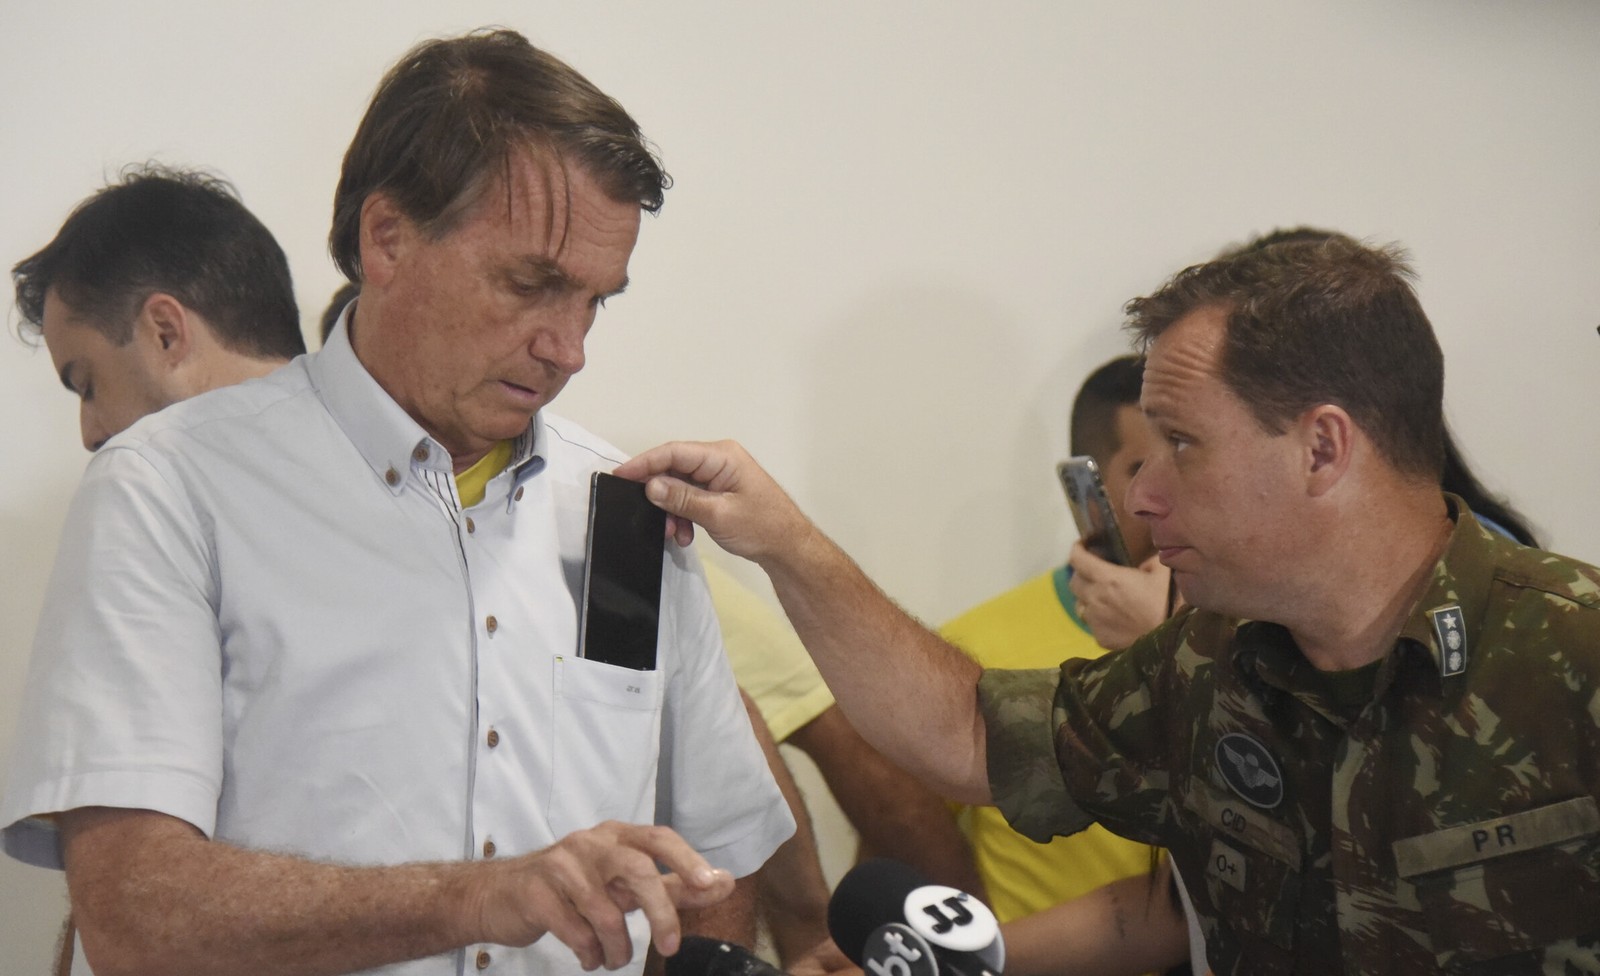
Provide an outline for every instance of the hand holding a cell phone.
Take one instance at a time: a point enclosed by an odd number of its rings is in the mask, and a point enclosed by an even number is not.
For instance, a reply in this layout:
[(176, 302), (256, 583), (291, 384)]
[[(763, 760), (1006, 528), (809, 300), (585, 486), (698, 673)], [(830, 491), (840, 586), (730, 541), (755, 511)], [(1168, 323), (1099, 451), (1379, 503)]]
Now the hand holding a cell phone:
[(1137, 567), (1121, 566), (1096, 556), (1081, 540), (1073, 544), (1069, 560), (1072, 571), (1069, 585), (1076, 598), (1079, 615), (1100, 646), (1113, 650), (1124, 648), (1166, 620), (1170, 573), (1154, 555)]

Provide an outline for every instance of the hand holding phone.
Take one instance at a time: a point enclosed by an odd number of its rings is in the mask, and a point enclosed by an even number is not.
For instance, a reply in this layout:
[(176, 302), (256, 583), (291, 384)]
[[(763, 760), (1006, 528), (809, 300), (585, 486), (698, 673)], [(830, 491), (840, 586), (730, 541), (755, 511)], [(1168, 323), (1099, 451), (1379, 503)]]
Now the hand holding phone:
[(1057, 471), (1080, 537), (1086, 548), (1101, 558), (1121, 566), (1131, 566), (1131, 560), (1095, 461), (1090, 456), (1075, 456), (1059, 463)]

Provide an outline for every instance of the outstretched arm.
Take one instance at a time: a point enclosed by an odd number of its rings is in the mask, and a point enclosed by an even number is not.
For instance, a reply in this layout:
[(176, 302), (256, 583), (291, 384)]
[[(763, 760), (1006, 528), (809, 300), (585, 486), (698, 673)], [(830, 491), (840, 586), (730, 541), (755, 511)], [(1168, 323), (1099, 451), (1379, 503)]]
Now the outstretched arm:
[[(183, 820), (146, 810), (82, 808), (59, 815), (72, 910), (89, 961), (101, 976), (132, 974), (246, 973), (279, 976), (327, 976), (440, 953), (479, 942), (523, 946), (549, 934), (572, 948), (586, 968), (621, 966), (633, 955), (623, 913), (640, 907), (649, 919), (656, 948), (667, 954), (677, 951), (680, 929), (678, 912), (713, 904), (730, 894), (733, 878), (712, 868), (670, 829), (609, 823), (573, 833), (543, 851), (499, 861), (412, 864), (389, 867), (348, 867), (238, 848), (210, 840)], [(658, 861), (673, 873), (660, 874)]]
[(977, 708), (976, 687), (981, 668), (904, 612), (875, 586), (846, 554), (828, 539), (738, 444), (726, 441), (714, 444), (677, 442), (649, 450), (616, 469), (617, 475), (647, 482), (650, 500), (670, 513), (669, 528), (681, 545), (692, 540), (694, 522), (702, 526), (723, 548), (756, 562), (766, 571), (790, 620), (849, 719), (865, 739), (900, 766), (952, 799), (973, 803), (989, 802), (983, 722)]

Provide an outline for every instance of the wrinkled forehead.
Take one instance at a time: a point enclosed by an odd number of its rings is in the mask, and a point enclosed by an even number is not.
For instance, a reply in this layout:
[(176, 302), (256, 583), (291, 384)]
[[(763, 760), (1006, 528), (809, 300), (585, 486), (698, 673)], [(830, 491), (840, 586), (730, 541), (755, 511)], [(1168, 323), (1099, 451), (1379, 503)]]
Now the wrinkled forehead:
[(1187, 314), (1156, 337), (1146, 351), (1140, 406), (1148, 417), (1159, 419), (1199, 394), (1227, 393), (1220, 374), (1221, 358), (1226, 326), (1226, 310), (1211, 306)]

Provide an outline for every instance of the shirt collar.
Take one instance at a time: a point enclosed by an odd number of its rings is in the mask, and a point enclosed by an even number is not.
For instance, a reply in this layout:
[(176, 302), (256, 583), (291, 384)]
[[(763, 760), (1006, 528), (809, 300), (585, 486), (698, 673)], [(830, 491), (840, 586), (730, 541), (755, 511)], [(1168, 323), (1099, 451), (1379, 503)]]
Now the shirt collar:
[[(1454, 526), (1444, 554), (1435, 565), (1431, 582), (1403, 624), (1399, 637), (1402, 644), (1409, 642), (1427, 653), (1436, 671), (1444, 678), (1459, 674), (1471, 660), (1472, 650), (1480, 634), (1496, 566), (1496, 551), (1505, 544), (1481, 525), (1460, 497), (1446, 492), (1445, 497)], [(1459, 639), (1449, 636), (1459, 630)], [(1452, 658), (1458, 652), (1464, 656)]]
[(541, 470), (548, 455), (548, 430), (541, 410), (532, 417), (528, 428), (514, 440), (512, 456), (508, 466), (513, 482), (519, 482), (526, 476), (531, 476)]
[[(379, 479), (394, 494), (398, 494), (416, 469), (454, 473), (450, 453), (401, 408), (359, 361), (348, 338), (348, 320), (353, 303), (345, 309), (320, 350), (308, 359), (308, 373), (319, 398)], [(547, 437), (542, 417), (537, 413), (513, 444), (513, 456), (508, 468), (517, 480), (541, 470)]]
[[(1454, 525), (1445, 551), (1432, 570), (1432, 580), (1403, 623), (1395, 645), (1403, 658), (1411, 653), (1430, 661), (1433, 671), (1446, 678), (1462, 672), (1470, 663), (1472, 646), (1480, 633), (1495, 567), (1495, 551), (1502, 543), (1481, 526), (1459, 496), (1443, 494)], [(1292, 690), (1302, 669), (1310, 668), (1285, 627), (1262, 621), (1244, 621), (1239, 627), (1234, 664), (1245, 674), (1256, 674), (1275, 687)], [(1378, 678), (1379, 693), (1388, 686), (1395, 672), (1395, 662), (1386, 663)], [(1459, 644), (1453, 648), (1443, 643), (1452, 631), (1459, 631)], [(1453, 652), (1461, 652), (1462, 656), (1452, 661)]]

